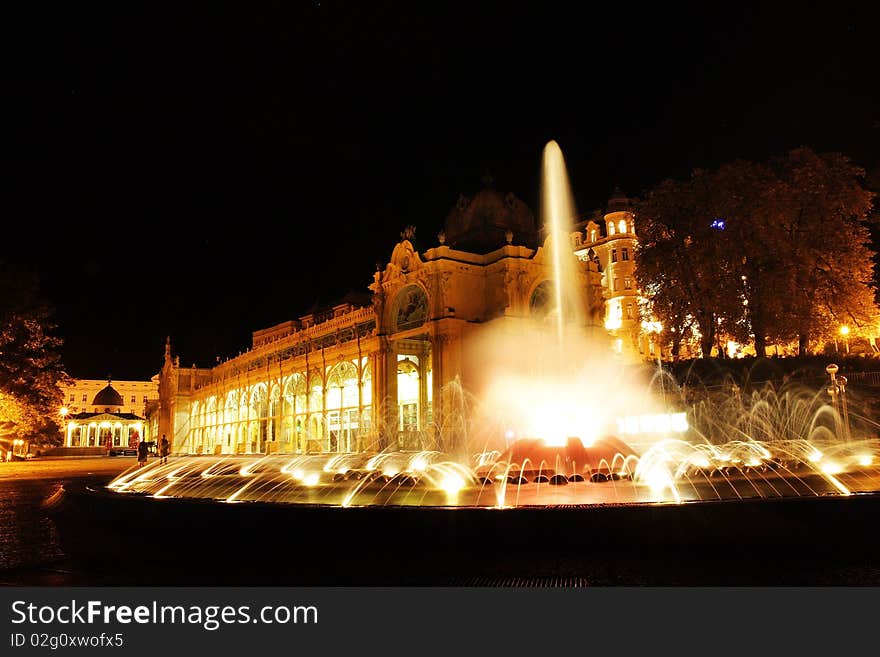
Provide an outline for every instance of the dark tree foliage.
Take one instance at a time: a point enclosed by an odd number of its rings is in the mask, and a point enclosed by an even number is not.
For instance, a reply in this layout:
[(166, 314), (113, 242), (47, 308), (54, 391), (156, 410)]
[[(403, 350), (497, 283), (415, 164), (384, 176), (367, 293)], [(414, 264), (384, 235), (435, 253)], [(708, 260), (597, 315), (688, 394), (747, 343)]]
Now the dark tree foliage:
[(61, 383), (67, 383), (69, 379), (63, 370), (59, 350), (62, 340), (51, 333), (56, 327), (52, 319), (52, 308), (38, 298), (36, 276), (0, 263), (0, 421), (10, 436), (46, 444), (55, 444), (61, 439), (57, 419), (62, 399)]

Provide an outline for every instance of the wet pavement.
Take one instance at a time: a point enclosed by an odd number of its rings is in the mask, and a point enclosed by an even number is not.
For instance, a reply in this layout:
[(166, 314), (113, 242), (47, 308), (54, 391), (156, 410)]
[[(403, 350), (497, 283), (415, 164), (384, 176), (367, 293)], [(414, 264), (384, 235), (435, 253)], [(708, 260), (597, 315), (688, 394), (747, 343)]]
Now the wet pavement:
[(90, 457), (74, 458), (39, 459), (0, 463), (0, 585), (66, 585), (83, 582), (77, 577), (61, 547), (55, 526), (42, 507), (43, 503), (66, 482), (79, 481), (106, 482), (135, 464), (135, 459), (127, 457)]

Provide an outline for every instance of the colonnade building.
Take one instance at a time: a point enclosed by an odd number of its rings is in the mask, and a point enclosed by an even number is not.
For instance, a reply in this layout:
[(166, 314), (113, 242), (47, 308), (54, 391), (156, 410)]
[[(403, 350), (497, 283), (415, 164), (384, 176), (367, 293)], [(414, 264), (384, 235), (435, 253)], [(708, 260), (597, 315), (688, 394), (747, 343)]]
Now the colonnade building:
[[(389, 447), (454, 450), (455, 433), (443, 430), (456, 403), (456, 390), (480, 391), (482, 364), (473, 347), (490, 327), (531, 321), (547, 314), (553, 295), (551, 240), (542, 238), (532, 212), (519, 198), (488, 186), (471, 197), (461, 196), (449, 215), (435, 245), (420, 253), (413, 246), (413, 234), (404, 232), (384, 267), (377, 267), (365, 299), (348, 298), (331, 307), (253, 333), (251, 346), (245, 353), (209, 368), (181, 367), (168, 341), (159, 380), (159, 401), (155, 423), (157, 436), (168, 435), (174, 452), (219, 454), (288, 452), (293, 453), (370, 451)], [(579, 255), (577, 272), (586, 325), (606, 336), (608, 290), (602, 284), (608, 267), (594, 257), (586, 257), (590, 236), (579, 229), (565, 249)], [(596, 248), (607, 246), (610, 236), (593, 235)], [(631, 220), (626, 233), (635, 238)]]
[(64, 447), (102, 447), (107, 450), (136, 447), (138, 442), (150, 439), (145, 415), (150, 403), (156, 401), (158, 396), (158, 378), (152, 381), (108, 381), (81, 379), (74, 380), (72, 384), (63, 387), (64, 403), (60, 410)]

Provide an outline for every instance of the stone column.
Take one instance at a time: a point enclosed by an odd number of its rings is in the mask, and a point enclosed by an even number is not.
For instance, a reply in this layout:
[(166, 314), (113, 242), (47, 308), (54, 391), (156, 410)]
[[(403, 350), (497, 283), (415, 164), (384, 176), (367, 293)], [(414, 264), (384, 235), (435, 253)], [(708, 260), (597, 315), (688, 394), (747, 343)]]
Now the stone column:
[(444, 407), (442, 393), (444, 378), (443, 360), (444, 356), (444, 346), (447, 339), (444, 334), (435, 334), (431, 338), (432, 386), (432, 406), (433, 422), (435, 434), (433, 438), (435, 444), (433, 448), (443, 451), (446, 447), (443, 434)]
[(388, 338), (379, 337), (379, 349), (376, 355), (374, 375), (374, 423), (376, 424), (380, 448), (397, 447), (398, 441), (397, 364), (397, 356), (396, 351)]

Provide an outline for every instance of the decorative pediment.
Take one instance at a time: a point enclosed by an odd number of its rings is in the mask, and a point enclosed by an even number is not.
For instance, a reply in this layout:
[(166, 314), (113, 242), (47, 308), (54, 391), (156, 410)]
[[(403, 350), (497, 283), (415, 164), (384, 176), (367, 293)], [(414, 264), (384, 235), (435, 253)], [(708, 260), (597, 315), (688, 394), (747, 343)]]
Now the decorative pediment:
[(370, 289), (375, 293), (379, 293), (380, 287), (386, 287), (402, 279), (409, 279), (411, 274), (416, 273), (423, 269), (424, 264), (409, 239), (404, 239), (394, 247), (390, 261), (383, 271), (377, 271)]
[(420, 257), (409, 240), (405, 239), (396, 245), (392, 253), (390, 264), (396, 266), (402, 274), (406, 274), (416, 271), (421, 268), (423, 264)]

